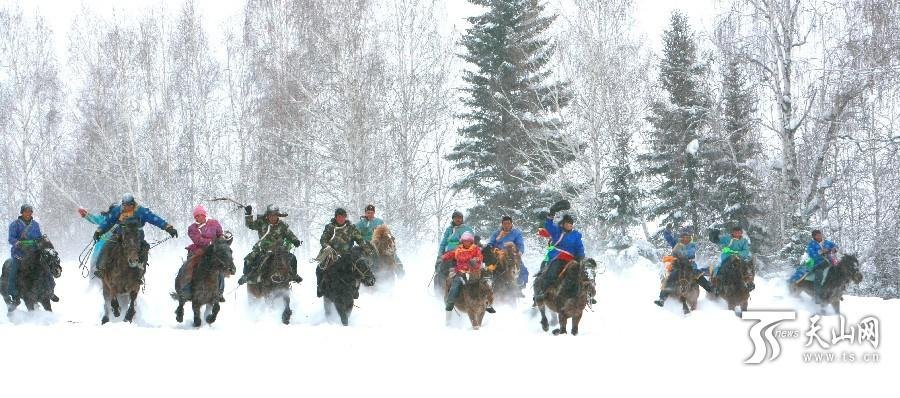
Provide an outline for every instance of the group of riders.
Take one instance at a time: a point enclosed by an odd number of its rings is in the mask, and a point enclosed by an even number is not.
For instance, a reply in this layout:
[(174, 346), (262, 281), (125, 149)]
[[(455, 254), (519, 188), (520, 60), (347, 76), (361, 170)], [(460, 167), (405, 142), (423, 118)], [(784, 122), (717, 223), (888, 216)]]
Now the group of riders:
[[(483, 250), (502, 249), (512, 243), (518, 252), (519, 271), (517, 281), (519, 291), (525, 287), (530, 274), (521, 259), (525, 246), (522, 230), (514, 227), (511, 216), (502, 216), (500, 226), (483, 246), (472, 228), (466, 224), (462, 212), (455, 211), (441, 239), (435, 269), (435, 282), (450, 281), (449, 291), (445, 300), (446, 310), (451, 311), (469, 272), (484, 266)], [(568, 209), (568, 201), (559, 201), (548, 209), (538, 234), (547, 240), (544, 259), (534, 281), (534, 302), (542, 300), (547, 289), (555, 284), (564, 267), (572, 261), (582, 262), (586, 259), (581, 233), (574, 228), (575, 218), (567, 213), (556, 223), (556, 213)], [(166, 232), (173, 238), (179, 237), (176, 228), (146, 207), (139, 205), (132, 194), (125, 194), (120, 202), (99, 213), (91, 213), (82, 208), (78, 209), (80, 216), (98, 227), (93, 235), (95, 246), (91, 262), (97, 276), (101, 275), (99, 258), (106, 242), (117, 238), (123, 229), (118, 227), (127, 222), (136, 223), (139, 229), (148, 223)], [(721, 248), (719, 263), (711, 270), (696, 264), (697, 247), (690, 227), (681, 230), (677, 240), (669, 227), (662, 234), (672, 248), (672, 257), (687, 259), (692, 265), (693, 278), (708, 292), (715, 293), (718, 270), (734, 255), (747, 262), (751, 258), (750, 243), (739, 226), (732, 228), (729, 235), (723, 237), (719, 230), (710, 230), (709, 239)], [(356, 224), (351, 223), (344, 208), (336, 208), (333, 219), (325, 226), (319, 242), (323, 251), (332, 250), (340, 257), (347, 257), (354, 261), (364, 261), (374, 255), (373, 231), (384, 222), (375, 216), (375, 207), (369, 204)], [(258, 271), (271, 249), (278, 246), (297, 247), (302, 243), (282, 218), (287, 216), (277, 206), (269, 205), (263, 214), (254, 216), (252, 206), (244, 206), (245, 226), (257, 232), (259, 239), (244, 259), (243, 274), (237, 283), (259, 283)], [(11, 246), (6, 297), (6, 301), (15, 305), (19, 302), (17, 276), (22, 260), (35, 251), (40, 240), (46, 239), (34, 217), (34, 208), (26, 203), (20, 207), (20, 216), (10, 224), (8, 241)], [(807, 247), (807, 261), (800, 265), (790, 281), (794, 283), (806, 279), (815, 282), (817, 293), (822, 283), (824, 269), (835, 262), (836, 244), (824, 238), (821, 231), (815, 230)], [(232, 239), (217, 220), (211, 219), (202, 204), (193, 208), (194, 222), (187, 229), (192, 243), (186, 247), (189, 259), (199, 256), (218, 239)], [(191, 276), (197, 261), (185, 261), (176, 278), (181, 289), (175, 293), (189, 300), (191, 293)], [(656, 304), (662, 306), (672, 290), (673, 272), (666, 276)], [(146, 266), (150, 246), (145, 240), (141, 229), (141, 244), (138, 266)], [(297, 260), (292, 254), (290, 282), (302, 282), (297, 270)], [(322, 298), (322, 268), (316, 268), (317, 295)], [(224, 273), (219, 278), (219, 301), (224, 301)], [(55, 283), (49, 275), (50, 301), (60, 300), (51, 290)], [(751, 280), (746, 288), (753, 290), (754, 286)], [(496, 312), (489, 305), (487, 312)]]

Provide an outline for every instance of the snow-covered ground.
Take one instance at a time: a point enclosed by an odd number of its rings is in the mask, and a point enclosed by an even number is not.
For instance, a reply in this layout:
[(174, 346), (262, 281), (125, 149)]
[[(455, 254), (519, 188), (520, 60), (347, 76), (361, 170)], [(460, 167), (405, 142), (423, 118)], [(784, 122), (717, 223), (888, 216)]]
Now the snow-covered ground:
[[(552, 336), (541, 331), (536, 313), (525, 304), (518, 308), (498, 307), (498, 314), (487, 315), (483, 329), (473, 332), (464, 318), (447, 327), (442, 306), (428, 284), (432, 269), (432, 249), (404, 257), (408, 276), (389, 292), (364, 292), (347, 328), (324, 318), (321, 300), (315, 297), (313, 266), (301, 259), (301, 273), (307, 280), (293, 291), (293, 324), (282, 326), (278, 310), (248, 303), (245, 288), (236, 286), (236, 277), (227, 280), (227, 300), (216, 324), (193, 329), (189, 312), (181, 325), (174, 322), (174, 301), (168, 296), (181, 254), (176, 244), (168, 243), (152, 252), (145, 293), (140, 296), (136, 323), (114, 322), (100, 327), (101, 295), (96, 284), (80, 277), (76, 262), (67, 261), (57, 291), (61, 299), (52, 312), (16, 310), (10, 317), (0, 315), (0, 397), (73, 396), (186, 396), (190, 394), (240, 396), (267, 394), (334, 396), (357, 394), (415, 396), (644, 396), (649, 393), (683, 396), (763, 396), (821, 391), (832, 397), (847, 394), (862, 396), (893, 384), (898, 367), (897, 326), (900, 301), (848, 296), (842, 306), (848, 322), (855, 322), (868, 315), (880, 317), (882, 342), (876, 351), (868, 345), (843, 344), (830, 352), (879, 353), (879, 363), (804, 364), (805, 337), (782, 339), (783, 351), (779, 359), (759, 365), (744, 365), (753, 348), (747, 333), (752, 323), (736, 317), (721, 304), (702, 297), (697, 311), (684, 317), (675, 301), (661, 309), (651, 303), (658, 293), (658, 269), (642, 258), (630, 266), (612, 268), (598, 278), (598, 304), (583, 317), (580, 336)], [(797, 322), (781, 324), (780, 328), (807, 331), (811, 304), (788, 297), (782, 281), (758, 279), (750, 309), (799, 309)], [(825, 333), (838, 317), (830, 316), (823, 323)]]

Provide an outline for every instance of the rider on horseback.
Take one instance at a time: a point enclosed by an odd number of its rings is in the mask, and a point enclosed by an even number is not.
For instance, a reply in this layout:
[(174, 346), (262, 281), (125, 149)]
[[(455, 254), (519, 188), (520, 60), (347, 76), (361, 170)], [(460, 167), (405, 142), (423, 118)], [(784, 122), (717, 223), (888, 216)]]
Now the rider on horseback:
[[(714, 280), (719, 270), (731, 256), (736, 255), (740, 257), (743, 261), (749, 261), (751, 257), (749, 240), (743, 236), (743, 229), (739, 226), (735, 226), (731, 228), (730, 236), (721, 236), (721, 231), (714, 229), (709, 229), (709, 237), (711, 242), (720, 246), (722, 252), (720, 258), (720, 263), (714, 268), (713, 275)], [(747, 286), (751, 292), (755, 288), (755, 284), (751, 281)]]
[[(99, 225), (93, 236), (94, 241), (99, 241), (104, 234), (120, 223), (132, 218), (138, 222), (142, 241), (139, 260), (141, 264), (146, 265), (150, 248), (148, 243), (144, 239), (142, 228), (146, 222), (166, 231), (172, 238), (178, 238), (178, 233), (176, 229), (162, 218), (156, 215), (147, 207), (138, 206), (133, 194), (124, 194), (120, 205), (113, 207)], [(94, 274), (101, 278), (101, 271), (99, 262)], [(114, 236), (120, 232), (118, 228), (113, 234)]]
[[(519, 267), (518, 282), (519, 289), (523, 289), (527, 282), (529, 274), (521, 258), (525, 249), (523, 235), (520, 229), (513, 227), (513, 221), (510, 216), (506, 215), (502, 217), (500, 229), (492, 234), (487, 244), (487, 248), (503, 249), (504, 245), (509, 242), (513, 243), (517, 249), (520, 255), (519, 262)], [(520, 292), (521, 297), (525, 296)]]
[(445, 261), (441, 259), (444, 254), (457, 248), (460, 243), (460, 239), (464, 233), (468, 232), (474, 235), (473, 229), (464, 223), (464, 217), (462, 213), (458, 211), (454, 211), (452, 215), (452, 223), (446, 228), (439, 246), (439, 253), (435, 271), (437, 280), (442, 280), (449, 272), (453, 265), (452, 261)]
[[(355, 224), (355, 228), (360, 232), (366, 242), (371, 242), (374, 236), (375, 229), (384, 224), (383, 220), (375, 216), (375, 205), (370, 204), (365, 207), (365, 215), (360, 217), (360, 221)], [(396, 252), (394, 254), (394, 261), (398, 268), (398, 272), (403, 272), (403, 265)]]
[[(666, 228), (663, 232), (663, 236), (666, 241), (672, 248), (672, 256), (687, 258), (698, 272), (698, 284), (708, 292), (712, 292), (712, 287), (707, 279), (702, 273), (695, 261), (698, 248), (697, 244), (692, 240), (692, 230), (689, 226), (681, 229), (678, 240), (676, 240), (672, 233), (670, 228)], [(659, 306), (663, 306), (669, 295), (668, 283), (660, 290), (659, 299), (653, 302)], [(666, 282), (671, 281), (672, 275), (667, 275)]]
[(574, 218), (568, 214), (564, 215), (558, 225), (554, 223), (555, 211), (559, 208), (558, 204), (553, 206), (545, 219), (544, 229), (549, 236), (550, 240), (545, 260), (547, 269), (541, 271), (541, 278), (536, 281), (534, 299), (536, 303), (543, 300), (547, 288), (551, 287), (557, 280), (562, 270), (569, 261), (582, 261), (585, 257), (584, 248), (580, 231), (574, 230)]
[(830, 265), (836, 264), (836, 260), (832, 256), (837, 250), (837, 245), (831, 241), (825, 239), (821, 230), (812, 230), (812, 238), (809, 242), (806, 249), (807, 260), (799, 266), (794, 274), (790, 279), (790, 282), (795, 283), (803, 280), (807, 275), (812, 274), (812, 279), (815, 289), (816, 301), (820, 300), (825, 273), (825, 269)]
[[(475, 244), (474, 235), (470, 232), (464, 232), (460, 238), (460, 245), (453, 249), (447, 252), (441, 257), (444, 262), (450, 262), (456, 264), (450, 272), (451, 284), (446, 301), (446, 311), (452, 311), (464, 283), (466, 283), (463, 274), (468, 271), (481, 268), (483, 261), (483, 256), (480, 247)], [(497, 312), (489, 305), (485, 310), (489, 313)]]
[[(20, 216), (9, 225), (8, 241), (11, 246), (11, 257), (6, 301), (15, 305), (19, 304), (17, 277), (22, 260), (37, 250), (37, 242), (43, 238), (39, 223), (33, 219), (33, 207), (28, 204), (23, 204), (20, 208)], [(51, 292), (50, 297), (52, 301), (56, 302), (60, 299)], [(49, 278), (49, 286), (55, 286), (55, 281), (51, 275)]]
[[(106, 211), (99, 213), (89, 213), (86, 208), (79, 207), (77, 211), (79, 215), (90, 223), (99, 226), (115, 206), (115, 204), (111, 204)], [(111, 238), (113, 232), (109, 231), (103, 235), (94, 245), (92, 252), (90, 261), (92, 270), (96, 270), (99, 259), (99, 256), (105, 243)]]
[[(337, 254), (339, 259), (347, 257), (354, 263), (361, 260), (366, 261), (364, 256), (370, 256), (374, 254), (374, 250), (355, 226), (347, 220), (347, 212), (342, 208), (337, 208), (331, 221), (326, 225), (320, 238), (320, 244), (323, 250), (333, 249)], [(317, 286), (317, 296), (321, 298), (324, 294), (322, 284), (322, 280), (324, 276), (323, 270), (320, 266), (316, 268)]]
[[(188, 254), (188, 259), (184, 263), (175, 278), (183, 281), (182, 285), (181, 295), (186, 298), (191, 298), (193, 272), (205, 250), (208, 247), (217, 239), (225, 235), (222, 227), (218, 221), (214, 219), (207, 219), (208, 215), (206, 209), (201, 205), (197, 205), (193, 210), (193, 215), (195, 222), (188, 227), (188, 236), (192, 239), (192, 244), (186, 247)], [(224, 274), (219, 274), (219, 301), (224, 302), (222, 295), (224, 291)]]
[[(263, 216), (258, 216), (254, 219), (251, 206), (245, 206), (245, 224), (248, 228), (258, 232), (259, 240), (254, 246), (250, 253), (246, 255), (244, 259), (243, 274), (238, 281), (239, 284), (247, 283), (251, 275), (262, 265), (259, 260), (263, 259), (264, 254), (270, 249), (289, 241), (294, 247), (302, 245), (300, 241), (285, 222), (279, 219), (288, 215), (280, 212), (279, 207), (269, 204)], [(299, 283), (303, 279), (298, 275), (296, 257), (291, 254), (291, 262), (292, 274), (290, 281)]]

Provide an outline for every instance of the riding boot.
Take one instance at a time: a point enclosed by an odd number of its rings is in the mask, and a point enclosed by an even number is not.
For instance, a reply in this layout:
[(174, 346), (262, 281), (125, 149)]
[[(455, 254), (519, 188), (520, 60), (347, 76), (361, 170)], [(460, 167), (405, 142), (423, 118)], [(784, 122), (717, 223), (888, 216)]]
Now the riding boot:
[(102, 273), (101, 268), (99, 263), (98, 263), (95, 268), (94, 272), (93, 273), (96, 278), (101, 279), (102, 277)]
[(813, 272), (814, 279), (813, 281), (815, 300), (816, 304), (822, 304), (824, 300), (823, 299), (823, 287), (824, 271), (825, 267), (817, 267)]
[(711, 293), (713, 289), (709, 281), (705, 276), (701, 274), (697, 280), (699, 286), (703, 288), (707, 293)]
[(290, 276), (289, 280), (293, 282), (298, 283), (302, 282), (303, 278), (299, 276), (298, 271), (297, 261), (296, 257), (292, 256), (291, 267), (292, 271), (292, 275)]
[(492, 314), (496, 313), (496, 310), (491, 306), (493, 305), (488, 305), (485, 310), (486, 310), (487, 313), (491, 313)]
[(52, 293), (50, 293), (48, 298), (49, 298), (50, 301), (55, 302), (59, 302), (59, 298), (56, 294)]
[(654, 301), (655, 304), (661, 307), (663, 307), (665, 302), (669, 295), (668, 291), (662, 290), (661, 290), (659, 295), (659, 299)]
[(317, 297), (323, 297), (324, 293), (324, 290), (322, 286), (323, 273), (322, 269), (317, 267), (315, 272), (316, 276), (317, 288)]

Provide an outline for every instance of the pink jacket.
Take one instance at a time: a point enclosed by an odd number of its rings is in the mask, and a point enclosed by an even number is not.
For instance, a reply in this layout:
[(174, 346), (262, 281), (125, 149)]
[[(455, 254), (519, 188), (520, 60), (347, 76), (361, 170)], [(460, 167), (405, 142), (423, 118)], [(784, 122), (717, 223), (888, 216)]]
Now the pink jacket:
[(188, 234), (193, 243), (185, 248), (192, 254), (208, 246), (213, 242), (213, 240), (223, 235), (223, 230), (219, 222), (213, 219), (209, 219), (206, 223), (202, 224), (193, 223), (188, 228)]

